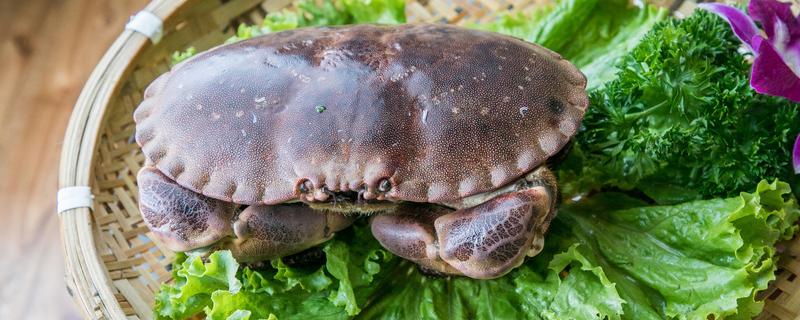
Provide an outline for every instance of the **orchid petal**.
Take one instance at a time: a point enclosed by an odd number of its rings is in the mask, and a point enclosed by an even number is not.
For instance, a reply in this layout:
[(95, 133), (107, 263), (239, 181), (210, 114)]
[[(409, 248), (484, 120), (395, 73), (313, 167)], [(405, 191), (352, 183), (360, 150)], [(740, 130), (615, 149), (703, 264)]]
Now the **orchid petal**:
[(779, 21), (789, 30), (790, 39), (796, 39), (800, 38), (800, 21), (792, 14), (791, 7), (791, 3), (782, 2), (775, 0), (751, 0), (748, 6), (748, 12), (753, 19), (761, 23), (768, 38), (772, 40), (775, 35), (777, 24)]
[(727, 5), (716, 3), (703, 3), (698, 5), (698, 7), (718, 15), (728, 22), (739, 39), (748, 45), (755, 53), (756, 47), (752, 42), (754, 37), (759, 36), (759, 31), (754, 21), (743, 12), (733, 7)]
[(793, 157), (793, 165), (795, 174), (800, 174), (800, 134), (798, 134), (794, 145), (792, 159)]
[(751, 79), (751, 85), (758, 93), (784, 97), (795, 102), (800, 102), (800, 79), (783, 60), (781, 56), (775, 49), (772, 44), (766, 41), (762, 41), (756, 54), (756, 58), (753, 64)]
[(800, 38), (794, 44), (784, 49), (783, 56), (786, 63), (790, 65), (797, 75), (800, 77)]
[(764, 42), (766, 42), (768, 41), (760, 36), (754, 36), (751, 40), (751, 46), (754, 51), (752, 52), (756, 53), (759, 52), (760, 45)]
[(782, 21), (775, 21), (775, 28), (774, 37), (769, 40), (777, 51), (781, 56), (783, 61), (795, 74), (795, 76), (800, 77), (800, 64), (797, 63), (800, 58), (792, 47), (800, 44), (800, 43), (792, 44), (788, 28)]

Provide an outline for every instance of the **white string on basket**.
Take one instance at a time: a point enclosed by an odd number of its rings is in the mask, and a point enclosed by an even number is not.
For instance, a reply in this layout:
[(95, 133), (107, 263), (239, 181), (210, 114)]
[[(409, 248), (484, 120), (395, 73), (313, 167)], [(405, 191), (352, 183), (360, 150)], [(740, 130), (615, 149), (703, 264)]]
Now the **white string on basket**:
[(94, 197), (91, 192), (91, 188), (87, 186), (75, 186), (62, 188), (57, 192), (57, 211), (59, 214), (71, 209), (82, 208), (92, 208)]
[(126, 24), (125, 29), (135, 31), (141, 33), (146, 36), (155, 44), (161, 40), (163, 33), (163, 23), (161, 19), (153, 13), (146, 11), (139, 11), (137, 14), (131, 17), (129, 22)]

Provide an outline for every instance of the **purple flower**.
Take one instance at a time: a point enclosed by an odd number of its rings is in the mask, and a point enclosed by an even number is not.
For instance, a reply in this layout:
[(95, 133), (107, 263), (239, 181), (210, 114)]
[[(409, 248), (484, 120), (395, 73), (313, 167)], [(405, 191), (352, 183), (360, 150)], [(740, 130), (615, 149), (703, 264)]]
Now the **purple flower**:
[[(699, 7), (712, 12), (727, 20), (734, 32), (749, 48), (755, 54), (755, 60), (753, 64), (750, 83), (757, 93), (784, 97), (796, 102), (800, 102), (800, 16), (793, 15), (791, 11), (791, 4), (773, 0), (753, 0), (749, 3), (748, 10), (749, 16), (734, 7), (717, 3), (701, 3)], [(796, 143), (794, 152), (795, 160), (795, 170), (798, 171), (798, 147)], [(764, 30), (759, 29), (755, 22), (759, 23)]]
[(800, 135), (798, 135), (795, 142), (793, 150), (793, 162), (794, 170), (796, 174), (800, 174)]

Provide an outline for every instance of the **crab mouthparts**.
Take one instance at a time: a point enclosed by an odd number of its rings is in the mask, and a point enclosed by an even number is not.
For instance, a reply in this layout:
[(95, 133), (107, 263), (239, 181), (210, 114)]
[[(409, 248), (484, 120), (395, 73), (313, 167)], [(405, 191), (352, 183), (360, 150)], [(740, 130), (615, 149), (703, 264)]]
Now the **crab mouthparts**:
[(366, 190), (350, 191), (342, 191), (338, 192), (327, 190), (323, 191), (330, 196), (326, 202), (331, 203), (348, 202), (358, 204), (367, 203), (369, 200), (364, 199), (363, 195)]
[(315, 209), (333, 211), (342, 213), (357, 214), (369, 214), (393, 210), (398, 205), (396, 202), (381, 200), (369, 200), (364, 198), (365, 190), (351, 191), (334, 191), (327, 190), (323, 191), (330, 196), (324, 201), (311, 201), (306, 203), (311, 207)]

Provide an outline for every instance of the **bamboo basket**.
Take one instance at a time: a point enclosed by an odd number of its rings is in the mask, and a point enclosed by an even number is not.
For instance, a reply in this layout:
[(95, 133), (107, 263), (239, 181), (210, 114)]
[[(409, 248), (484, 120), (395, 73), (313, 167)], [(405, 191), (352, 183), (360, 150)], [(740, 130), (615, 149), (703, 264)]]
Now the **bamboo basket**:
[[(93, 208), (78, 208), (65, 211), (59, 215), (65, 256), (67, 289), (87, 319), (152, 319), (154, 296), (161, 283), (170, 280), (169, 265), (175, 256), (151, 234), (141, 219), (137, 204), (136, 174), (145, 160), (133, 139), (134, 127), (132, 112), (141, 100), (145, 87), (159, 75), (168, 70), (172, 52), (192, 46), (203, 50), (219, 44), (232, 35), (239, 23), (260, 23), (266, 13), (293, 6), (291, 0), (155, 0), (144, 9), (163, 20), (163, 39), (155, 45), (142, 33), (126, 30), (116, 40), (100, 61), (79, 96), (66, 133), (60, 164), (59, 187), (90, 186), (94, 196)], [(460, 24), (469, 21), (478, 22), (492, 20), (496, 13), (506, 10), (524, 10), (548, 0), (420, 0), (407, 2), (407, 12), (410, 22), (442, 22)], [(785, 243), (777, 278), (763, 295), (767, 302), (761, 319), (800, 319), (800, 239)], [(694, 7), (690, 2), (664, 0), (656, 3), (686, 13)]]

